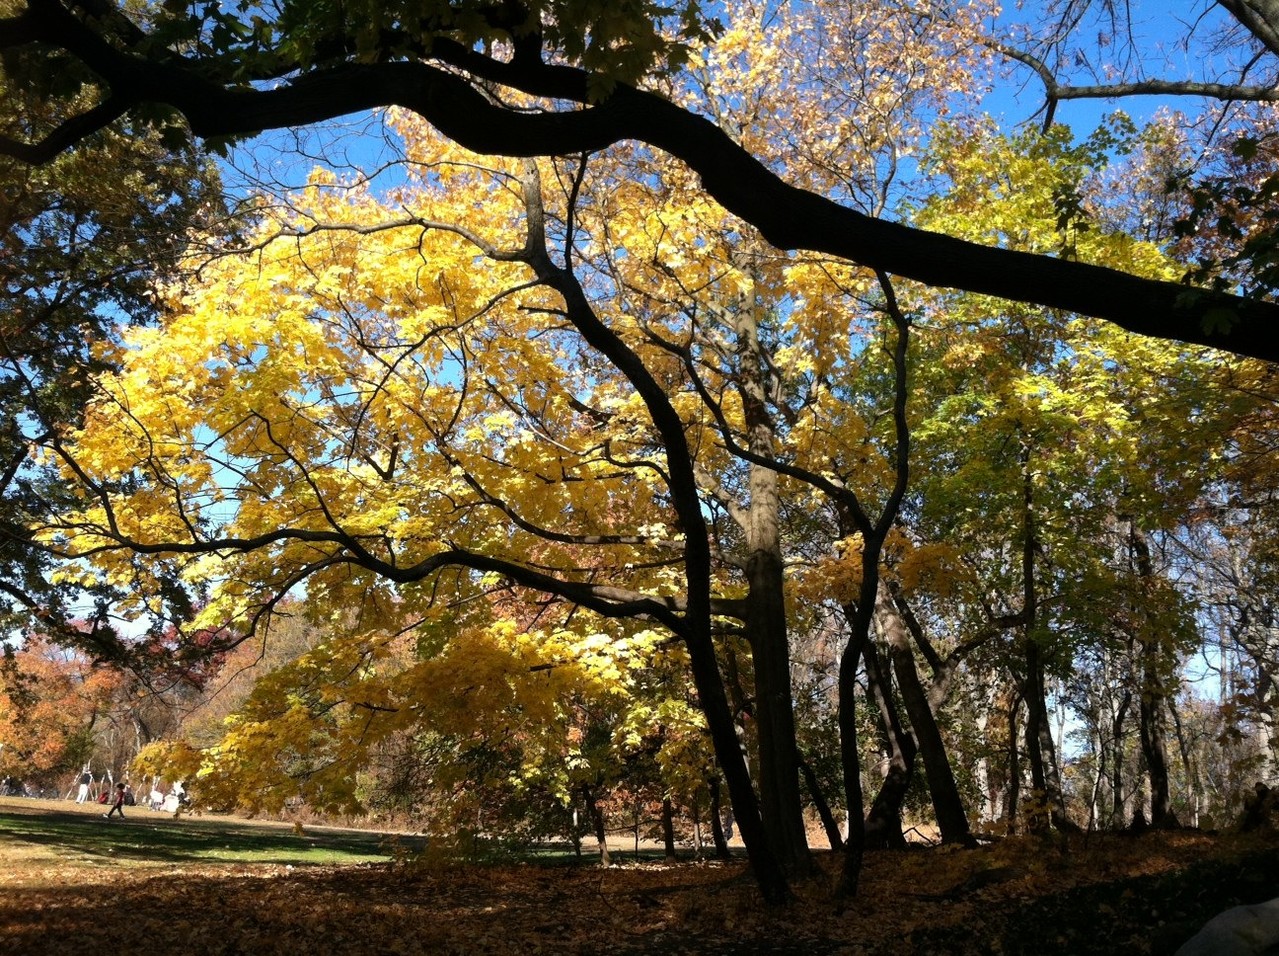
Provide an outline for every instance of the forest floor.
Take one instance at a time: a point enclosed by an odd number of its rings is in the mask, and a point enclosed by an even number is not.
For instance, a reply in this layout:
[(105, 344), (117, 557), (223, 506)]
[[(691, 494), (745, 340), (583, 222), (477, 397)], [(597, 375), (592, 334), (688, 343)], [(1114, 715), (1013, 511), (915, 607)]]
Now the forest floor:
[(841, 915), (829, 897), (837, 857), (818, 853), (819, 877), (796, 884), (794, 904), (776, 911), (762, 905), (744, 863), (629, 861), (607, 869), (589, 865), (404, 863), (386, 859), (412, 848), (412, 841), (359, 831), (304, 828), (214, 816), (171, 816), (131, 807), (125, 820), (103, 821), (100, 808), (59, 801), (0, 799), (0, 953), (10, 956), (75, 952), (250, 956), (279, 953), (441, 954), (766, 953), (825, 954), (1170, 954), (1208, 919), (1229, 906), (1279, 897), (1279, 835), (1184, 831), (1008, 839), (974, 850), (923, 847), (868, 855), (859, 896)]

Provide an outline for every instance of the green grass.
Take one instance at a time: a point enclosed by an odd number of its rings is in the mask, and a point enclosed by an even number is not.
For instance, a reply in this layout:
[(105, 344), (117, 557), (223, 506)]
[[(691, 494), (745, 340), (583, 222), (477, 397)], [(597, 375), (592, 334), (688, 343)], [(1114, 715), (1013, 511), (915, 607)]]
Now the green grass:
[[(133, 866), (191, 864), (274, 864), (298, 866), (335, 865), (381, 862), (419, 853), (426, 845), (423, 837), (389, 835), (379, 832), (308, 826), (299, 833), (287, 824), (215, 815), (184, 815), (178, 818), (139, 807), (126, 808), (125, 819), (103, 820), (101, 805), (78, 806), (62, 801), (0, 799), (0, 857)], [(503, 842), (478, 841), (462, 851), (470, 863), (531, 863), (541, 866), (569, 866), (598, 859), (593, 841), (583, 845), (580, 858), (563, 842), (510, 845)], [(615, 843), (612, 848), (615, 863), (659, 862), (665, 857), (662, 849), (643, 843), (638, 853), (629, 844), (623, 848)]]
[(301, 834), (289, 827), (235, 821), (219, 817), (173, 817), (131, 807), (125, 819), (104, 820), (100, 813), (64, 812), (43, 805), (39, 813), (12, 812), (0, 806), (0, 844), (14, 849), (48, 853), (63, 859), (150, 863), (272, 863), (298, 866), (347, 864), (389, 860), (394, 852), (391, 840), (398, 839), (408, 848), (418, 849), (422, 841), (411, 837), (391, 838), (379, 833), (344, 830), (305, 829)]

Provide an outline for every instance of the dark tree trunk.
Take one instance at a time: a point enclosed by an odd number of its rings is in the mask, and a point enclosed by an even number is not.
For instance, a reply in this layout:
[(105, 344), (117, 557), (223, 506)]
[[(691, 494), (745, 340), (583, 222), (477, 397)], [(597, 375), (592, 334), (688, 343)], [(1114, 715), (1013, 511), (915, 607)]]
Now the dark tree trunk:
[(840, 905), (856, 895), (867, 844), (856, 713), (856, 677), (864, 650), (868, 643), (874, 597), (878, 579), (878, 562), (868, 568), (864, 557), (863, 564), (863, 580), (858, 605), (845, 605), (845, 613), (849, 620), (850, 636), (840, 661), (838, 676), (839, 703), (837, 717), (840, 734), (840, 752), (846, 804), (849, 824), (840, 874), (836, 884), (835, 897)]
[(822, 824), (832, 851), (839, 852), (843, 851), (843, 841), (838, 824), (822, 791), (820, 784), (810, 763), (800, 754), (800, 769), (810, 796)]
[(1167, 734), (1163, 696), (1157, 692), (1142, 692), (1139, 702), (1139, 724), (1142, 753), (1146, 764), (1151, 791), (1151, 804), (1150, 825), (1157, 828), (1176, 827), (1178, 822), (1171, 808), (1171, 793), (1167, 750), (1165, 742)]
[(840, 750), (847, 812), (850, 820), (841, 869), (835, 892), (836, 899), (841, 902), (856, 896), (866, 845), (866, 838), (857, 736), (857, 725), (855, 703), (856, 674), (862, 643), (853, 638), (840, 661), (838, 682), (839, 691), (838, 723), (840, 731)]
[(1022, 547), (1023, 599), (1022, 618), (1026, 676), (1022, 691), (1027, 710), (1025, 733), (1027, 754), (1037, 805), (1028, 817), (1028, 825), (1033, 831), (1051, 824), (1067, 830), (1072, 828), (1066, 817), (1058, 764), (1047, 711), (1045, 672), (1039, 639), (1036, 566), (1036, 555), (1039, 547), (1034, 499), (1034, 483), (1028, 442), (1024, 438), (1021, 451), (1023, 470), (1023, 538)]
[(753, 552), (747, 564), (748, 587), (745, 631), (752, 650), (756, 691), (754, 713), (758, 735), (759, 787), (764, 822), (775, 854), (790, 874), (807, 875), (813, 863), (806, 839), (800, 790), (799, 760), (793, 711), (788, 634), (783, 596), (784, 580), (781, 553), (771, 550)]
[(1039, 646), (1032, 635), (1025, 638), (1025, 662), (1027, 673), (1022, 692), (1026, 705), (1025, 744), (1030, 773), (1033, 799), (1027, 814), (1027, 825), (1033, 831), (1045, 829), (1051, 824), (1049, 777), (1046, 765), (1052, 754), (1052, 747), (1044, 748), (1043, 735), (1048, 726), (1046, 709), (1043, 673)]
[(661, 821), (666, 862), (672, 864), (677, 862), (677, 858), (674, 833), (674, 814), (672, 800), (668, 797), (663, 797)]
[(1075, 831), (1079, 828), (1066, 817), (1059, 767), (1046, 706), (1046, 694), (1042, 656), (1037, 642), (1032, 637), (1027, 639), (1026, 654), (1027, 678), (1023, 693), (1027, 708), (1025, 736), (1033, 789), (1037, 798), (1037, 806), (1033, 817), (1028, 817), (1028, 825), (1033, 831), (1049, 825), (1065, 831)]
[(911, 778), (917, 749), (915, 740), (901, 725), (892, 696), (887, 675), (874, 642), (868, 640), (864, 652), (864, 663), (869, 690), (877, 705), (879, 724), (888, 753), (888, 768), (880, 788), (865, 819), (867, 848), (904, 847), (906, 843), (902, 819), (902, 808)]
[(973, 841), (964, 807), (942, 737), (918, 674), (909, 634), (886, 587), (881, 585), (876, 597), (876, 612), (890, 651), (894, 672), (924, 765), (932, 802), (943, 842), (971, 845)]
[(1003, 820), (1011, 828), (1016, 822), (1019, 810), (1022, 773), (1019, 742), (1018, 716), (1021, 705), (1021, 698), (1019, 693), (1015, 693), (1011, 698), (1008, 711), (1008, 729), (1007, 752), (1008, 773), (1003, 814)]
[(1102, 784), (1108, 773), (1107, 763), (1108, 759), (1108, 750), (1099, 719), (1097, 723), (1098, 730), (1096, 737), (1097, 768), (1090, 796), (1089, 807), (1089, 815), (1086, 830), (1090, 833), (1098, 829), (1098, 807)]
[(583, 799), (596, 839), (600, 862), (604, 866), (610, 866), (611, 858), (607, 843), (607, 836), (604, 815), (598, 803), (593, 789), (584, 784), (581, 789)]
[[(1140, 655), (1140, 690), (1138, 705), (1140, 743), (1151, 787), (1151, 804), (1150, 825), (1157, 828), (1174, 827), (1179, 824), (1171, 808), (1171, 791), (1166, 740), (1168, 735), (1165, 707), (1170, 695), (1164, 671), (1166, 662), (1161, 659), (1161, 648), (1157, 637), (1150, 633), (1150, 625), (1143, 620), (1137, 639)], [(1130, 545), (1139, 582), (1144, 586), (1137, 592), (1145, 597), (1149, 592), (1147, 585), (1153, 581), (1154, 573), (1148, 542), (1134, 522), (1130, 521)], [(1137, 614), (1142, 616), (1144, 609), (1136, 608)]]

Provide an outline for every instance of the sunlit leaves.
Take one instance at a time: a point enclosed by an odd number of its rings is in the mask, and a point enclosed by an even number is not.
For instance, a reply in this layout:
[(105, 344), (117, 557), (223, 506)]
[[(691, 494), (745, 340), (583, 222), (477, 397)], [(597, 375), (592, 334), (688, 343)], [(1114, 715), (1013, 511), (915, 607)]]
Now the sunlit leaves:
[(78, 652), (62, 649), (45, 639), (32, 638), (20, 652), (7, 651), (0, 659), (0, 777), (44, 781), (77, 770), (91, 756), (93, 726), (121, 683), (121, 676), (112, 669), (95, 666)]

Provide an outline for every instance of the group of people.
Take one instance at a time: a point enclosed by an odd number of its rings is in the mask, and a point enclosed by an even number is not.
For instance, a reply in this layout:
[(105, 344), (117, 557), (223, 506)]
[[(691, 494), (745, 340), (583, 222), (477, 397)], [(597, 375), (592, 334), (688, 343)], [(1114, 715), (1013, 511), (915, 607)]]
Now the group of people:
[[(135, 806), (137, 801), (132, 789), (125, 782), (117, 782), (113, 791), (109, 786), (105, 786), (94, 798), (98, 804), (110, 804), (110, 809), (102, 816), (108, 819), (118, 814), (122, 819), (124, 806)], [(158, 780), (151, 788), (148, 804), (149, 808), (155, 811), (175, 812), (187, 801), (182, 783), (174, 783), (167, 794), (160, 791)], [(89, 801), (94, 779), (89, 768), (85, 767), (79, 778), (79, 788), (75, 803), (84, 803)]]

